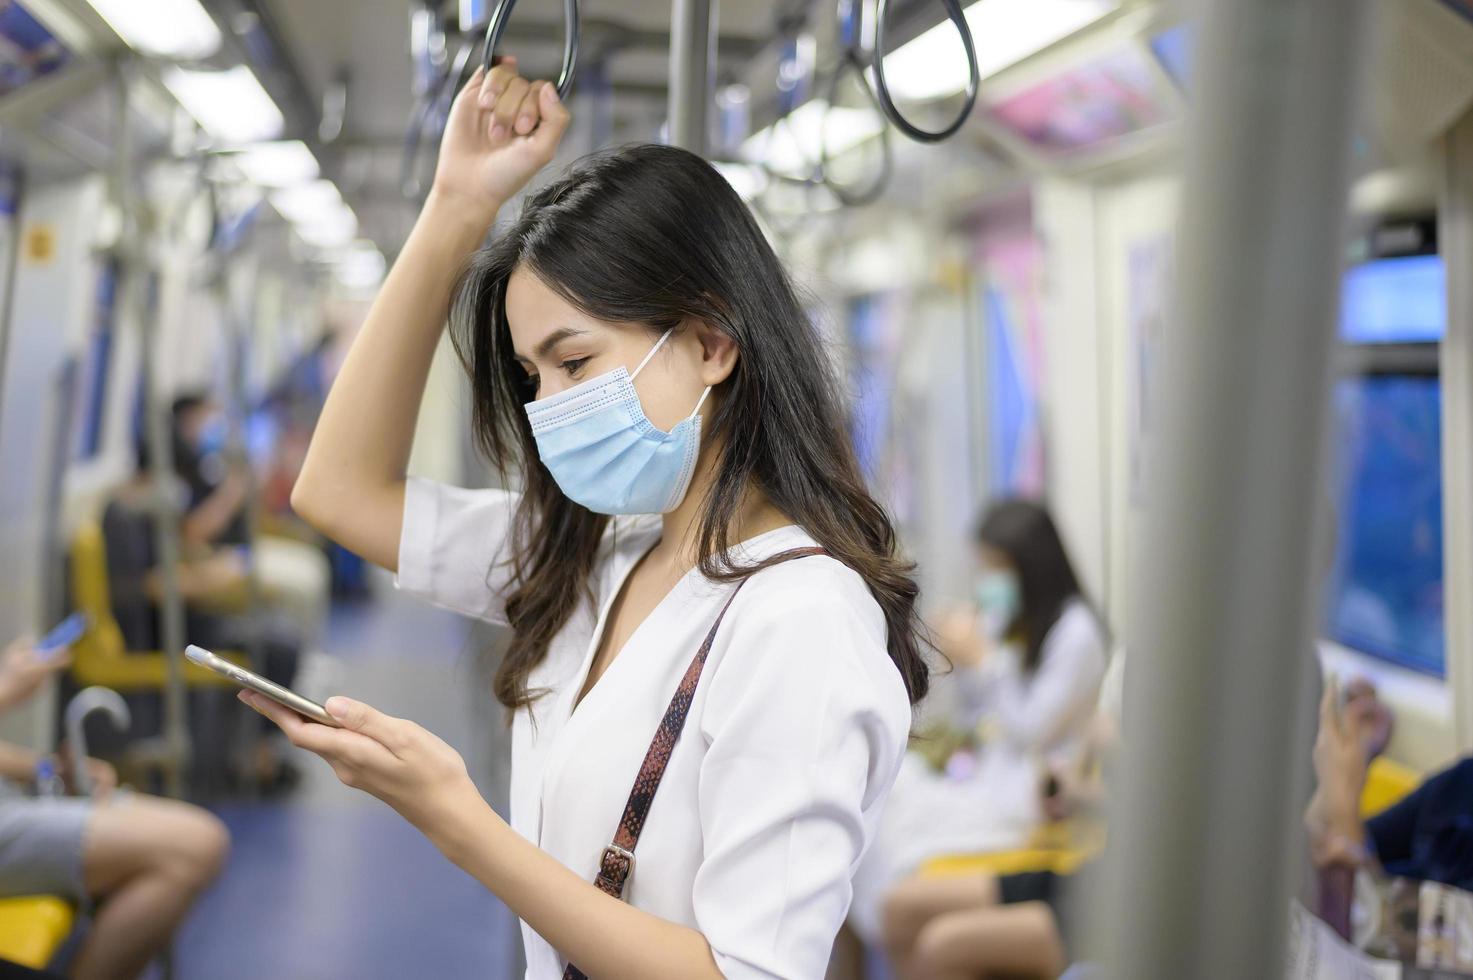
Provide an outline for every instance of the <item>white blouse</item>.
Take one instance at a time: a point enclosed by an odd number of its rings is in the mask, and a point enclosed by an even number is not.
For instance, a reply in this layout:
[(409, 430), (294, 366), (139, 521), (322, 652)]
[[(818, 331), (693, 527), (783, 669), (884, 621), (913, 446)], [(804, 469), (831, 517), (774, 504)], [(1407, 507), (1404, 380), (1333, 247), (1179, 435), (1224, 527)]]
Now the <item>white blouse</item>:
[(1107, 663), (1107, 640), (1097, 617), (1084, 600), (1070, 599), (1044, 638), (1037, 667), (1032, 673), (1024, 670), (1021, 649), (1010, 643), (976, 667), (957, 670), (958, 687), (969, 715), (963, 726), (970, 728), (983, 718), (995, 723), (991, 734), (997, 743), (1018, 756), (1041, 756), (1055, 766), (1070, 766), (1084, 749), (1097, 706)]
[[(851, 899), (851, 876), (871, 840), (905, 748), (912, 716), (902, 678), (888, 655), (885, 617), (860, 576), (830, 557), (797, 559), (756, 573), (736, 598), (718, 632), (686, 722), (645, 824), (624, 898), (638, 908), (703, 933), (725, 978), (821, 978)], [(574, 711), (612, 600), (631, 568), (661, 537), (658, 517), (613, 519), (590, 580), (595, 601), (581, 603), (528, 681), (548, 694), (513, 718), (510, 825), (589, 882), (604, 848), (611, 842), (640, 764), (678, 684), (733, 586), (690, 571), (654, 609)], [(407, 487), (397, 587), (468, 616), (503, 624), (507, 547), (517, 495), (508, 491), (459, 489), (412, 479)], [(815, 543), (803, 530), (790, 525), (758, 536), (732, 549), (744, 563)], [(556, 950), (523, 923), (529, 980), (558, 980), (566, 964)]]

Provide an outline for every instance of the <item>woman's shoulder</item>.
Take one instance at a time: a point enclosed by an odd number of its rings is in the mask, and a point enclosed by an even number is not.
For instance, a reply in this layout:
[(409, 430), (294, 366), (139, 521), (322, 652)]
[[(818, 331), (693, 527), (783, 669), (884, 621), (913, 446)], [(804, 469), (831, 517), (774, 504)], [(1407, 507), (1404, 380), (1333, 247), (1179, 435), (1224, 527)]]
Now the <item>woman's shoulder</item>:
[(743, 661), (742, 672), (761, 669), (760, 663), (780, 665), (780, 672), (799, 683), (813, 683), (834, 672), (871, 687), (877, 698), (903, 701), (908, 712), (909, 704), (900, 675), (889, 655), (887, 623), (882, 609), (859, 573), (828, 555), (812, 555), (784, 562), (753, 572), (729, 610), (735, 643), (728, 645), (725, 658)]
[[(745, 607), (762, 607), (768, 615), (762, 618), (804, 626), (839, 619), (877, 635), (882, 646), (885, 639), (885, 622), (882, 610), (860, 573), (827, 554), (815, 554), (792, 559), (754, 572), (744, 586), (739, 602)], [(800, 540), (793, 543), (794, 548), (815, 546)]]
[(828, 555), (814, 555), (783, 562), (752, 573), (731, 605), (712, 651), (712, 679), (705, 710), (705, 723), (711, 725), (745, 705), (781, 728), (780, 715), (802, 728), (814, 723), (846, 729), (855, 725), (900, 751), (914, 718), (906, 686), (888, 651), (886, 617), (862, 577), (854, 570)]
[(1055, 650), (1073, 650), (1098, 655), (1102, 662), (1107, 650), (1108, 638), (1104, 627), (1097, 613), (1089, 603), (1082, 598), (1076, 597), (1067, 602), (1047, 636), (1045, 655)]

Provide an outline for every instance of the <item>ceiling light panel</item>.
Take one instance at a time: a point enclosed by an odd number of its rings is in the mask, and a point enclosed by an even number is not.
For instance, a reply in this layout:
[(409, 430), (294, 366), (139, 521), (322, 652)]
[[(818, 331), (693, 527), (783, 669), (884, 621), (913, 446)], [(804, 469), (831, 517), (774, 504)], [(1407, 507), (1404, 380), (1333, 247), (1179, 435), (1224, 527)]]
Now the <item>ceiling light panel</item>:
[(129, 46), (146, 54), (184, 60), (206, 58), (220, 49), (222, 37), (214, 20), (197, 0), (89, 0), (92, 7)]
[[(981, 0), (965, 8), (965, 17), (972, 33), (982, 79), (992, 75), (1094, 22), (1116, 8), (1119, 0)], [(915, 100), (933, 99), (960, 92), (967, 86), (968, 68), (965, 53), (954, 25), (947, 19), (885, 57), (884, 69), (889, 89), (897, 97)]]

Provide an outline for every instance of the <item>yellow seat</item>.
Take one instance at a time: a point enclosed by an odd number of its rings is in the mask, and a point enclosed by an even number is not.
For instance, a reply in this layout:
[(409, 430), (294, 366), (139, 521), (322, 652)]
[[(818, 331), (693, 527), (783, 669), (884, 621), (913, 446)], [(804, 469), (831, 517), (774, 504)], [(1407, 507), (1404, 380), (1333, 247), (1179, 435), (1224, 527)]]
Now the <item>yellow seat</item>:
[[(931, 859), (922, 866), (921, 873), (929, 877), (990, 873), (996, 875), (1049, 871), (1059, 874), (1071, 874), (1081, 865), (1099, 853), (1104, 843), (1104, 829), (1097, 825), (1066, 822), (1041, 826), (1027, 847), (1016, 850), (943, 856)], [(1369, 817), (1395, 804), (1417, 787), (1422, 779), (1421, 773), (1382, 757), (1374, 760), (1370, 767), (1361, 802), (1362, 817)]]
[(0, 958), (34, 969), (45, 968), (72, 930), (75, 914), (73, 907), (66, 901), (52, 896), (29, 896), (0, 899)]
[(943, 856), (931, 859), (922, 866), (921, 875), (928, 877), (983, 874), (1004, 875), (1048, 871), (1058, 874), (1070, 874), (1104, 850), (1105, 836), (1103, 825), (1094, 821), (1065, 821), (1040, 827), (1026, 847), (1015, 850)]
[(1422, 774), (1408, 767), (1380, 756), (1371, 762), (1360, 804), (1362, 817), (1369, 817), (1381, 812), (1398, 802), (1419, 786), (1422, 780)]
[[(71, 581), (75, 608), (89, 615), (89, 628), (73, 647), (72, 675), (81, 686), (102, 685), (122, 692), (159, 691), (165, 686), (167, 675), (166, 655), (160, 651), (135, 652), (126, 650), (123, 636), (112, 609), (104, 538), (100, 526), (90, 521), (79, 528), (71, 543)], [(186, 661), (183, 666), (185, 685), (192, 687), (234, 687), (231, 681)], [(215, 651), (242, 666), (248, 666), (247, 657), (237, 652)]]

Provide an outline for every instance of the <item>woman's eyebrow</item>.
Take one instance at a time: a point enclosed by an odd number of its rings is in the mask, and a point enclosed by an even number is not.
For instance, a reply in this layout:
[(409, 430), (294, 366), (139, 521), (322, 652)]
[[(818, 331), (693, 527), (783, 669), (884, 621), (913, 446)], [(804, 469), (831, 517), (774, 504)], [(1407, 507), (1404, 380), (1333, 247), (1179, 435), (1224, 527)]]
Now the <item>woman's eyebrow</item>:
[[(587, 331), (581, 330), (571, 327), (563, 327), (554, 331), (542, 340), (537, 346), (532, 357), (539, 359), (545, 359), (557, 345), (567, 339), (586, 335)], [(514, 351), (514, 359), (524, 363), (528, 361), (527, 356)]]

